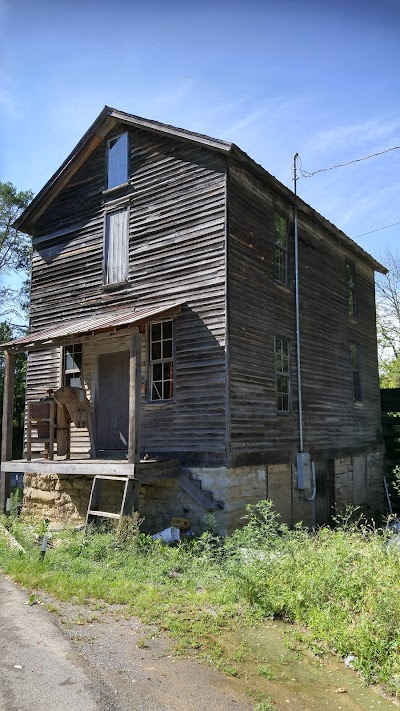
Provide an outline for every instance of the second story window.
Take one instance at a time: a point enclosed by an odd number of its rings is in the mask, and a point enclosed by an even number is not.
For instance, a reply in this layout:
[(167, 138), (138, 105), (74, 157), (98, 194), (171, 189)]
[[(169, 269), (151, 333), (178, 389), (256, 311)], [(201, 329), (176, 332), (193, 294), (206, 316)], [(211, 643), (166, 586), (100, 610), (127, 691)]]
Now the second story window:
[(348, 313), (351, 317), (356, 315), (356, 306), (355, 283), (355, 266), (351, 261), (346, 260), (345, 264), (346, 270), (347, 291), (348, 309)]
[(128, 280), (129, 260), (128, 217), (128, 208), (122, 208), (105, 214), (105, 220), (104, 246), (103, 267), (103, 284), (108, 285), (117, 284)]
[(357, 343), (351, 342), (350, 345), (350, 350), (351, 362), (353, 385), (353, 395), (354, 401), (362, 402), (361, 382), (360, 365), (360, 358), (359, 347)]
[(72, 344), (64, 347), (63, 358), (63, 385), (73, 387), (82, 387), (81, 373), (82, 367), (82, 344)]
[(173, 321), (164, 321), (166, 322), (155, 323), (150, 325), (150, 358), (149, 362), (150, 370), (150, 402), (170, 400), (173, 398), (174, 375), (173, 360)]
[(275, 280), (278, 282), (286, 285), (288, 281), (288, 273), (287, 264), (288, 260), (287, 247), (287, 225), (285, 217), (276, 213), (275, 214), (275, 241), (274, 262)]
[(128, 133), (126, 132), (112, 138), (108, 141), (107, 164), (107, 188), (110, 189), (126, 183), (128, 180)]
[(277, 408), (278, 412), (290, 412), (290, 345), (288, 340), (286, 339), (275, 337), (275, 364), (276, 380), (277, 402)]

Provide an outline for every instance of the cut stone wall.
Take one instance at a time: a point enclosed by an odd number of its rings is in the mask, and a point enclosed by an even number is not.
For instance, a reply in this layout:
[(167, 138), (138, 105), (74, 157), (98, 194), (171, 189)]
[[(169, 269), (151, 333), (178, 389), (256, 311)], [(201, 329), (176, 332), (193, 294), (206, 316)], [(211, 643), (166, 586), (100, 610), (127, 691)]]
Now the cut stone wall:
[(336, 508), (339, 513), (349, 504), (359, 506), (361, 511), (369, 518), (378, 519), (387, 512), (387, 504), (385, 500), (383, 480), (384, 472), (384, 455), (381, 451), (364, 455), (359, 455), (335, 460), (335, 490)]
[[(304, 492), (297, 489), (296, 466), (283, 465), (230, 468), (192, 468), (184, 472), (201, 483), (202, 489), (212, 491), (214, 500), (223, 502), (223, 508), (212, 511), (211, 516), (182, 489), (177, 479), (168, 479), (139, 488), (139, 512), (145, 519), (142, 529), (148, 533), (155, 533), (171, 526), (171, 517), (184, 517), (191, 520), (193, 530), (198, 533), (210, 526), (210, 518), (214, 518), (216, 531), (222, 534), (231, 533), (235, 528), (243, 526), (247, 504), (255, 504), (267, 498), (272, 500), (282, 522), (292, 525), (300, 521), (307, 526), (314, 525), (315, 512), (313, 503), (307, 500)], [(24, 475), (24, 499), (23, 512), (38, 519), (48, 519), (52, 521), (78, 523), (85, 519), (92, 482), (91, 478), (38, 473)], [(385, 511), (383, 483), (383, 453), (374, 453), (366, 456), (354, 458), (348, 457), (335, 460), (335, 487), (336, 509), (342, 512), (347, 504), (353, 504), (356, 499), (369, 517), (374, 517)], [(122, 483), (118, 483), (110, 488), (105, 484), (103, 491), (104, 510), (118, 512), (122, 494)], [(363, 497), (367, 494), (365, 503), (359, 499)]]
[(223, 535), (231, 532), (244, 524), (243, 517), (246, 513), (245, 508), (247, 504), (255, 504), (267, 497), (266, 480), (266, 466), (251, 466), (231, 468), (224, 467), (212, 468), (191, 468), (190, 473), (192, 477), (201, 481), (202, 489), (212, 491), (214, 500), (223, 502), (223, 509), (217, 509), (212, 512), (215, 518), (217, 530)]
[(346, 505), (353, 503), (353, 463), (351, 457), (345, 457), (334, 460), (335, 472), (335, 507), (338, 513), (344, 511)]
[(367, 486), (368, 496), (369, 514), (374, 518), (379, 520), (380, 515), (388, 513), (388, 504), (385, 495), (383, 479), (385, 471), (384, 453), (381, 452), (367, 454)]
[[(193, 478), (200, 480), (203, 489), (212, 491), (214, 500), (223, 502), (223, 509), (212, 510), (211, 517), (206, 510), (195, 502), (180, 486), (177, 479), (168, 479), (139, 488), (139, 511), (145, 520), (142, 527), (145, 532), (154, 533), (170, 526), (171, 517), (184, 517), (190, 519), (194, 530), (200, 532), (210, 525), (210, 518), (215, 519), (215, 530), (224, 534), (243, 524), (242, 518), (245, 514), (245, 506), (249, 503), (255, 504), (266, 497), (266, 467), (245, 467), (232, 469), (222, 468), (206, 469), (198, 468), (184, 471)], [(83, 477), (72, 477), (38, 473), (24, 475), (24, 498), (23, 513), (38, 519), (47, 519), (54, 521), (77, 523), (85, 519), (91, 489), (92, 479)], [(108, 511), (118, 511), (122, 492), (122, 484), (109, 490), (105, 486), (103, 492), (104, 508)]]
[(23, 513), (38, 519), (48, 519), (52, 521), (65, 521), (78, 522), (85, 518), (91, 487), (91, 479), (81, 478), (64, 477), (54, 474), (32, 473), (24, 473), (24, 486)]

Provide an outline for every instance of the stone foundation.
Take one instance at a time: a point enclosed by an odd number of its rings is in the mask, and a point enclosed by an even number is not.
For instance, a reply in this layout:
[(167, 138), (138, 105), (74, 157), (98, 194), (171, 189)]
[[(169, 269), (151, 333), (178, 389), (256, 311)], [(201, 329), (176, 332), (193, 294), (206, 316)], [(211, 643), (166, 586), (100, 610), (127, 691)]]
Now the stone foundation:
[[(279, 465), (226, 468), (192, 468), (184, 472), (201, 483), (202, 489), (212, 491), (214, 499), (223, 503), (223, 508), (212, 511), (216, 531), (222, 534), (231, 533), (234, 529), (243, 525), (247, 504), (255, 504), (267, 498), (271, 499), (283, 522), (291, 526), (301, 521), (307, 526), (313, 526), (315, 521), (315, 503), (307, 500), (304, 492), (297, 489), (297, 477), (295, 465)], [(24, 513), (38, 519), (62, 522), (79, 523), (85, 519), (92, 482), (92, 478), (63, 476), (37, 473), (24, 475)], [(358, 504), (369, 518), (376, 517), (385, 511), (383, 483), (383, 453), (375, 453), (362, 456), (335, 459), (335, 496), (336, 508), (339, 512), (344, 510), (347, 504)], [(167, 479), (153, 484), (139, 487), (139, 512), (145, 519), (142, 529), (148, 533), (155, 533), (170, 526), (172, 517), (183, 517), (191, 520), (193, 529), (197, 534), (209, 526), (210, 516), (181, 487), (177, 479)], [(104, 507), (107, 511), (119, 512), (122, 492), (122, 482), (104, 485), (103, 494)]]
[(343, 511), (348, 504), (359, 506), (361, 511), (369, 518), (380, 519), (381, 515), (387, 513), (387, 504), (385, 497), (383, 480), (384, 472), (384, 452), (376, 452), (365, 455), (360, 455), (335, 460), (335, 488), (336, 508), (338, 512)]

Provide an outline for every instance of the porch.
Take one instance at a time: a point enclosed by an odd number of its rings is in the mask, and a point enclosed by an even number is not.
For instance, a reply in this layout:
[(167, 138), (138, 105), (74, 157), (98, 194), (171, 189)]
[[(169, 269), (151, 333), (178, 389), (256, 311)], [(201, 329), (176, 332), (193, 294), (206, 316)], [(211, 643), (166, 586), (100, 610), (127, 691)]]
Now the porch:
[[(97, 474), (135, 478), (141, 485), (178, 477), (180, 472), (180, 460), (157, 460), (147, 457), (140, 459), (140, 431), (142, 388), (142, 334), (148, 322), (174, 315), (180, 312), (180, 304), (174, 304), (156, 308), (107, 311), (88, 318), (65, 322), (57, 326), (36, 332), (2, 345), (5, 352), (5, 374), (2, 431), (0, 495), (0, 512), (4, 512), (10, 492), (10, 479), (13, 472), (92, 478)], [(19, 352), (27, 352), (40, 361), (40, 354), (53, 349), (69, 348), (77, 344), (91, 352), (92, 361), (96, 364), (96, 352), (92, 344), (100, 344), (101, 369), (94, 365), (88, 375), (82, 370), (80, 387), (66, 386), (61, 379), (60, 357), (56, 366), (60, 369), (58, 389), (54, 390), (54, 382), (43, 382), (43, 376), (37, 378), (38, 385), (35, 389), (35, 400), (28, 391), (27, 428), (24, 459), (12, 459), (14, 380), (15, 358)], [(114, 362), (120, 370), (120, 362), (106, 357), (121, 354), (124, 376), (117, 374), (120, 399), (112, 393), (116, 383), (108, 383), (104, 394), (100, 377), (114, 372)], [(48, 403), (50, 416), (43, 418), (39, 425), (34, 421), (36, 404)], [(102, 403), (102, 418), (99, 424), (98, 402)], [(112, 421), (114, 429), (114, 441), (109, 439)], [(71, 445), (71, 423), (76, 442)], [(64, 397), (68, 392), (73, 395), (72, 402)], [(47, 433), (42, 433), (46, 419)], [(96, 384), (97, 401), (93, 401)], [(116, 438), (121, 441), (114, 448)]]
[(62, 476), (75, 476), (92, 478), (97, 474), (103, 474), (113, 476), (129, 476), (137, 479), (139, 484), (143, 485), (150, 484), (167, 479), (179, 477), (181, 469), (180, 461), (176, 459), (142, 459), (138, 462), (131, 463), (125, 460), (96, 458), (88, 459), (73, 459), (67, 460), (55, 457), (53, 461), (42, 457), (37, 457), (32, 460), (20, 459), (5, 461), (1, 463), (1, 471), (5, 473), (56, 474)]

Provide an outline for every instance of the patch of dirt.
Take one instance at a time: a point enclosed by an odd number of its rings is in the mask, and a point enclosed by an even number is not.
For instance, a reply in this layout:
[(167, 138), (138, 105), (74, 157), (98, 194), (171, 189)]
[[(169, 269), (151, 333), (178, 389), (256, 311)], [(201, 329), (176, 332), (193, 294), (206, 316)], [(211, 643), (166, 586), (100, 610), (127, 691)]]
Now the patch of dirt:
[(121, 711), (233, 711), (252, 711), (255, 702), (247, 695), (240, 680), (226, 676), (214, 670), (205, 663), (192, 658), (184, 658), (173, 656), (173, 641), (155, 627), (141, 622), (133, 617), (126, 617), (127, 609), (123, 606), (94, 603), (86, 606), (62, 602), (41, 594), (39, 599), (57, 616), (58, 622), (93, 670), (109, 688), (115, 699), (115, 708)]

